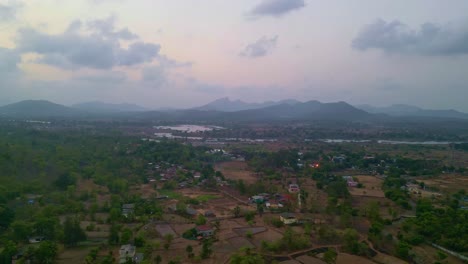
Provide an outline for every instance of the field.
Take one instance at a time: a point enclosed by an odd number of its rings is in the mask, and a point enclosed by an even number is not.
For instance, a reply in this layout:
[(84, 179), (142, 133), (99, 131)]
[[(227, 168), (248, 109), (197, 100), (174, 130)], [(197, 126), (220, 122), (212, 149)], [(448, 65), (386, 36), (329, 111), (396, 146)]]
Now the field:
[(363, 257), (352, 255), (344, 253), (339, 253), (337, 259), (336, 263), (339, 264), (374, 264), (374, 262)]
[(358, 176), (354, 176), (352, 177), (356, 178), (359, 183), (363, 184), (363, 188), (350, 187), (348, 188), (351, 195), (356, 196), (360, 196), (377, 197), (381, 198), (385, 197), (385, 195), (381, 187), (382, 185), (383, 180), (378, 178), (374, 176), (365, 175), (362, 175)]
[(222, 172), (224, 176), (228, 179), (235, 180), (242, 180), (246, 183), (251, 184), (256, 182), (257, 178), (254, 172), (250, 171), (246, 162), (240, 161), (228, 161), (230, 162), (225, 162), (219, 163), (215, 166), (215, 170), (220, 171)]
[(462, 189), (466, 188), (468, 185), (468, 178), (461, 175), (451, 174), (445, 174), (435, 178), (417, 178), (416, 180), (424, 183), (428, 187), (435, 188), (444, 193), (453, 193), (457, 192)]

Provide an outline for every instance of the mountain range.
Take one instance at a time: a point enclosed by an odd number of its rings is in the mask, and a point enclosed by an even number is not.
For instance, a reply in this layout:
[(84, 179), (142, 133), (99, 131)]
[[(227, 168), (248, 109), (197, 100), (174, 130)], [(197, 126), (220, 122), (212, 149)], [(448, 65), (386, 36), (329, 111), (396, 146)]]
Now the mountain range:
[(271, 101), (262, 103), (248, 103), (238, 100), (232, 101), (228, 98), (221, 98), (205, 105), (185, 110), (157, 111), (149, 111), (142, 107), (131, 104), (113, 104), (98, 102), (91, 102), (73, 105), (69, 107), (43, 100), (28, 100), (0, 107), (0, 116), (22, 118), (45, 118), (49, 117), (60, 118), (90, 118), (94, 117), (119, 118), (149, 120), (182, 121), (186, 122), (195, 121), (214, 121), (227, 122), (231, 121), (242, 122), (280, 121), (336, 120), (357, 121), (375, 121), (399, 119), (404, 117), (419, 118), (468, 119), (468, 115), (454, 110), (429, 110), (407, 105), (394, 105), (387, 107), (376, 107), (367, 105), (353, 106), (345, 102), (324, 103), (317, 101), (302, 102), (295, 100), (284, 100), (276, 102)]
[(233, 101), (226, 97), (225, 98), (221, 98), (199, 107), (192, 108), (193, 110), (210, 111), (234, 112), (245, 110), (265, 108), (267, 107), (285, 104), (290, 105), (296, 105), (302, 102), (292, 99), (282, 100), (277, 102), (273, 101), (269, 101), (261, 103), (249, 103), (238, 100)]
[(437, 110), (425, 109), (418, 107), (409, 105), (401, 104), (395, 104), (390, 106), (384, 107), (377, 107), (369, 105), (360, 105), (356, 106), (356, 107), (369, 113), (378, 114), (386, 114), (390, 116), (401, 117), (428, 117), (449, 118), (464, 119), (468, 119), (468, 114), (464, 113), (454, 110)]

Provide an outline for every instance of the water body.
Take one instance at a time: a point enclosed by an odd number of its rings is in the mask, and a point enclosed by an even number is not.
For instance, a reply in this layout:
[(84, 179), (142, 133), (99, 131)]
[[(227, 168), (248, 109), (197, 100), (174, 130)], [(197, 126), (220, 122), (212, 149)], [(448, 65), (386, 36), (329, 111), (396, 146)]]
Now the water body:
[[(464, 142), (442, 141), (409, 141), (387, 140), (362, 140), (342, 139), (320, 139), (317, 141), (321, 141), (327, 143), (361, 143), (376, 142), (379, 144), (410, 145), (442, 145), (457, 144), (466, 143)], [(314, 141), (312, 140), (305, 140), (308, 141)]]
[(172, 130), (180, 132), (194, 133), (201, 132), (217, 130), (224, 129), (223, 127), (215, 126), (210, 126), (192, 125), (178, 125), (174, 126), (156, 126), (153, 128), (164, 130)]

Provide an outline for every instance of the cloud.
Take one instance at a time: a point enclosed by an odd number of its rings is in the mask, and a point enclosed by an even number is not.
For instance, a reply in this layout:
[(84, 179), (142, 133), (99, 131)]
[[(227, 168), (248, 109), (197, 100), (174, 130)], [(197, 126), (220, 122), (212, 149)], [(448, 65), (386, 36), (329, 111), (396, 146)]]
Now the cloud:
[(143, 83), (151, 85), (154, 88), (159, 88), (168, 82), (166, 70), (164, 67), (160, 66), (149, 66), (144, 68), (143, 69), (141, 75), (141, 80)]
[(381, 19), (377, 19), (374, 23), (365, 26), (359, 33), (352, 42), (352, 47), (358, 50), (365, 51), (371, 49), (381, 50), (387, 53), (406, 54), (433, 56), (448, 56), (468, 54), (468, 23), (438, 25), (433, 23), (427, 23), (423, 24), (417, 29), (412, 29), (407, 25), (397, 20), (390, 22)]
[(0, 3), (0, 22), (5, 22), (15, 20), (16, 18), (17, 13), (22, 6), (22, 4), (17, 1), (12, 1), (12, 0), (7, 3), (9, 4), (4, 4)]
[(303, 8), (306, 5), (304, 0), (263, 0), (251, 10), (250, 15), (257, 16), (272, 16), (279, 17), (285, 14), (295, 10)]
[(124, 28), (120, 30), (115, 29), (116, 16), (109, 16), (108, 18), (89, 21), (87, 24), (88, 28), (96, 32), (98, 35), (113, 39), (117, 39), (130, 40), (136, 39), (139, 37), (137, 35), (131, 32), (128, 28)]
[(3, 48), (0, 47), (0, 75), (4, 74), (5, 73), (13, 73), (18, 71), (18, 69), (17, 64), (21, 62), (21, 57), (19, 53), (18, 53), (14, 50)]
[(86, 82), (91, 83), (112, 84), (116, 84), (123, 83), (127, 81), (127, 76), (124, 72), (116, 71), (110, 71), (108, 72), (104, 72), (95, 74), (81, 75), (74, 77), (73, 80)]
[(241, 51), (240, 56), (242, 56), (252, 58), (262, 57), (267, 55), (276, 47), (278, 36), (273, 36), (275, 37), (268, 38), (264, 36), (255, 42), (246, 46), (242, 52)]
[[(84, 67), (99, 69), (110, 69), (116, 66), (131, 66), (153, 61), (158, 56), (160, 49), (160, 45), (151, 43), (145, 43), (140, 41), (132, 43), (126, 48), (121, 47), (119, 40), (125, 34), (120, 31), (114, 31), (113, 25), (104, 23), (99, 25), (93, 24), (92, 28), (99, 30), (91, 34), (79, 34), (81, 24), (76, 21), (71, 23), (66, 31), (60, 34), (54, 35), (43, 33), (31, 28), (24, 28), (19, 30), (16, 42), (17, 50), (23, 53), (36, 53), (42, 56), (37, 62), (46, 64), (65, 69), (74, 69)], [(129, 35), (124, 38), (128, 39)]]

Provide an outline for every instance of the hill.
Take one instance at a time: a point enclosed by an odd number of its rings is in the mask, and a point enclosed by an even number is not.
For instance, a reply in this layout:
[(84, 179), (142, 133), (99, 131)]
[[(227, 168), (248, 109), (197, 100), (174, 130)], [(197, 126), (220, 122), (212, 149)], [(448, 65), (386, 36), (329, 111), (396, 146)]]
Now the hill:
[(45, 100), (26, 100), (11, 104), (0, 107), (0, 116), (23, 117), (58, 117), (75, 116), (81, 114), (81, 111)]
[(391, 116), (402, 117), (430, 117), (447, 118), (468, 119), (468, 114), (464, 113), (454, 110), (437, 110), (425, 109), (414, 106), (402, 104), (395, 104), (390, 106), (384, 107), (377, 107), (369, 105), (361, 105), (356, 107), (370, 113), (379, 114), (386, 114)]
[(227, 97), (221, 98), (202, 106), (193, 108), (190, 110), (210, 111), (233, 112), (245, 110), (265, 108), (266, 107), (284, 104), (293, 105), (300, 103), (299, 101), (292, 99), (283, 100), (275, 102), (276, 101), (269, 101), (261, 103), (250, 103), (244, 102), (240, 100), (234, 100), (236, 101), (231, 100)]
[(234, 119), (255, 120), (330, 120), (351, 120), (349, 121), (364, 119), (372, 117), (372, 115), (362, 110), (356, 108), (344, 102), (326, 103), (322, 103), (318, 101), (309, 101), (309, 102), (294, 104), (295, 105), (287, 104), (276, 105), (259, 109), (240, 111), (232, 114), (237, 118)]

